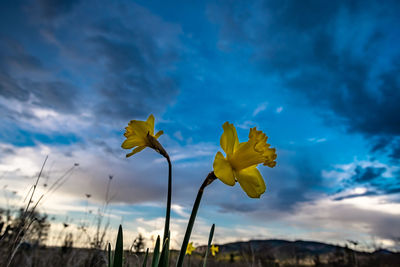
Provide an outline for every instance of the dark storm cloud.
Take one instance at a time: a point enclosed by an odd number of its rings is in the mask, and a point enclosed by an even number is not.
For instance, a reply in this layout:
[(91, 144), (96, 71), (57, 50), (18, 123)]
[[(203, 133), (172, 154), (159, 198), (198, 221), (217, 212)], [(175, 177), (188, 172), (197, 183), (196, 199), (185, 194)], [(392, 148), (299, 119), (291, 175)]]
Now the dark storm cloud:
[(27, 101), (29, 98), (29, 91), (24, 89), (19, 86), (15, 80), (6, 73), (4, 72), (0, 72), (0, 95), (4, 97), (9, 99), (12, 98), (16, 99), (20, 101)]
[[(222, 212), (256, 212), (267, 211), (279, 213), (293, 212), (297, 206), (303, 203), (316, 200), (326, 187), (319, 171), (314, 168), (311, 162), (303, 159), (300, 161), (288, 161), (288, 158), (280, 157), (278, 162), (279, 166), (271, 170), (261, 167), (259, 168), (264, 178), (267, 189), (255, 206), (252, 202), (248, 203), (240, 201), (232, 201), (224, 199), (224, 201), (219, 200), (215, 203), (220, 207)], [(242, 196), (246, 195), (240, 188), (239, 184), (236, 184), (236, 192)], [(220, 192), (217, 190), (212, 198), (219, 199)], [(303, 153), (307, 154), (306, 148)]]
[[(386, 193), (389, 194), (396, 194), (400, 193), (400, 187), (396, 187), (396, 188), (387, 189)], [(399, 182), (397, 186), (400, 186), (400, 182)]]
[(357, 165), (354, 170), (354, 175), (343, 181), (342, 188), (339, 193), (346, 189), (354, 187), (361, 186), (367, 188), (367, 191), (362, 193), (352, 193), (345, 195), (340, 196), (335, 198), (334, 200), (339, 201), (345, 199), (366, 196), (383, 195), (387, 195), (396, 194), (400, 192), (399, 188), (400, 184), (400, 174), (398, 171), (393, 173), (390, 177), (384, 177), (385, 172), (389, 170), (385, 167), (378, 167), (368, 166), (368, 167)]
[(229, 46), (232, 41), (251, 46), (254, 52), (252, 60), (258, 62), (261, 70), (267, 74), (280, 74), (283, 86), (306, 96), (312, 105), (319, 107), (319, 112), (332, 124), (340, 122), (347, 126), (348, 131), (361, 133), (368, 137), (383, 137), (388, 143), (381, 142), (371, 145), (376, 148), (389, 146), (394, 137), (400, 135), (400, 94), (399, 67), (400, 49), (398, 45), (400, 33), (396, 27), (400, 22), (398, 15), (400, 7), (397, 1), (388, 1), (383, 4), (377, 1), (259, 1), (254, 4), (233, 2), (210, 6), (209, 13), (210, 19), (220, 25), (220, 46), (227, 51), (234, 51), (238, 46)]
[(37, 100), (33, 100), (33, 103), (41, 107), (45, 107), (65, 113), (70, 113), (76, 111), (75, 99), (76, 93), (76, 89), (73, 85), (66, 82), (58, 81), (49, 81), (47, 82), (30, 82), (26, 83), (26, 88), (32, 88), (31, 92), (37, 97)]
[(22, 44), (15, 39), (2, 34), (0, 37), (0, 50), (1, 48), (0, 57), (0, 65), (3, 69), (7, 67), (11, 69), (22, 71), (36, 71), (38, 72), (43, 70), (43, 66), (40, 60), (36, 57), (30, 54)]
[(386, 168), (380, 168), (370, 167), (362, 168), (361, 166), (357, 166), (356, 171), (355, 169), (356, 174), (351, 179), (358, 183), (367, 182), (371, 182), (375, 179), (380, 177), (386, 170)]
[(392, 143), (392, 148), (393, 146), (390, 156), (391, 158), (398, 161), (399, 159), (400, 161), (400, 139), (398, 139)]
[(231, 203), (221, 203), (220, 206), (220, 211), (223, 212), (233, 212), (233, 211), (241, 213), (251, 212), (257, 210), (257, 207), (253, 206), (255, 205), (240, 203), (235, 203), (229, 202)]
[[(105, 101), (101, 101), (96, 107), (97, 111), (102, 115), (110, 116), (115, 118), (128, 119), (135, 115), (143, 116), (148, 114), (150, 110), (153, 112), (158, 112), (168, 103), (173, 99), (177, 92), (177, 85), (175, 81), (157, 70), (162, 68), (163, 61), (168, 57), (172, 60), (174, 60), (175, 55), (167, 55), (167, 53), (175, 53), (166, 51), (164, 55), (157, 55), (159, 49), (150, 36), (141, 35), (138, 39), (129, 40), (128, 30), (126, 30), (126, 39), (119, 41), (112, 40), (103, 36), (97, 36), (91, 40), (98, 54), (97, 57), (105, 60), (107, 71), (103, 81), (102, 88), (98, 91)], [(126, 29), (121, 29), (122, 33)]]
[[(50, 71), (44, 67), (40, 59), (30, 54), (22, 44), (16, 40), (8, 37), (2, 37), (0, 40), (0, 48), (2, 52), (0, 55), (0, 96), (9, 99), (14, 99), (21, 102), (27, 102), (30, 100), (35, 106), (50, 108), (57, 111), (70, 113), (75, 111), (76, 107), (74, 101), (76, 93), (76, 88), (70, 83), (46, 77)], [(41, 75), (45, 77), (38, 80), (34, 75)]]
[[(324, 186), (324, 181), (319, 171), (317, 171), (313, 164), (305, 159), (302, 159), (297, 162), (290, 163), (294, 167), (295, 173), (288, 172), (278, 173), (274, 172), (274, 176), (267, 180), (271, 188), (275, 188), (273, 192), (269, 192), (266, 196), (267, 200), (267, 206), (273, 209), (289, 211), (294, 209), (300, 203), (314, 200)], [(285, 179), (285, 183), (281, 183), (283, 178)], [(282, 162), (281, 168), (285, 168)]]
[[(1, 23), (12, 25), (0, 37), (0, 95), (6, 98), (52, 109), (61, 113), (78, 113), (89, 110), (97, 118), (113, 118), (108, 122), (117, 122), (147, 115), (151, 112), (162, 112), (174, 99), (178, 91), (178, 80), (169, 74), (180, 55), (180, 46), (179, 41), (180, 27), (166, 22), (146, 9), (133, 3), (127, 2), (110, 3), (106, 0), (103, 5), (97, 1), (51, 1), (43, 0), (37, 3), (22, 4), (16, 1), (10, 11), (17, 13)], [(29, 42), (23, 37), (29, 33)], [(107, 5), (107, 12), (103, 11)]]
[(48, 19), (52, 19), (61, 15), (69, 13), (74, 7), (76, 5), (81, 1), (79, 0), (39, 0), (41, 1), (37, 1), (40, 9), (40, 15)]
[(19, 81), (10, 74), (11, 71), (16, 73), (30, 71), (39, 71), (43, 70), (42, 64), (39, 59), (31, 55), (29, 55), (25, 48), (16, 40), (5, 36), (0, 36), (0, 95), (6, 98), (10, 98), (25, 102), (29, 99), (29, 90), (20, 85)]
[[(174, 99), (178, 91), (178, 81), (171, 73), (181, 53), (179, 37), (181, 30), (178, 25), (169, 23), (146, 9), (130, 1), (35, 1), (28, 3), (12, 2), (8, 8), (9, 16), (4, 15), (5, 10), (0, 9), (0, 27), (2, 31), (0, 38), (0, 113), (5, 115), (1, 123), (2, 128), (0, 139), (15, 145), (27, 146), (39, 143), (58, 145), (77, 143), (85, 152), (95, 147), (110, 155), (120, 158), (126, 154), (120, 149), (120, 144), (109, 144), (109, 128), (114, 137), (116, 127), (112, 124), (116, 123), (121, 126), (121, 120), (127, 121), (136, 117), (143, 117), (153, 113), (162, 112)], [(130, 171), (132, 165), (115, 172), (115, 181), (121, 181), (121, 189), (112, 201), (130, 202), (159, 201), (165, 190), (165, 185), (156, 180), (149, 179), (148, 175), (159, 178), (155, 170), (150, 173), (133, 168), (134, 176)], [(73, 122), (65, 121), (65, 125), (72, 126), (43, 132), (42, 125), (50, 122), (46, 118), (39, 122), (32, 109), (37, 107), (47, 108), (62, 114), (69, 114)], [(72, 184), (65, 187), (73, 193), (79, 188), (84, 195), (86, 188), (91, 187), (96, 192), (104, 192), (102, 185), (82, 186)], [(63, 154), (74, 159), (75, 153), (66, 146)], [(100, 163), (95, 159), (91, 169), (96, 170), (98, 165), (109, 166), (110, 162)], [(80, 130), (81, 124), (75, 125), (75, 119), (80, 122), (81, 116), (84, 130)], [(28, 118), (30, 123), (20, 123)], [(67, 135), (70, 130), (76, 135)], [(120, 133), (121, 143), (124, 136)], [(106, 135), (107, 141), (101, 138)], [(96, 124), (101, 120), (102, 125)], [(71, 143), (68, 136), (72, 136)]]
[(375, 191), (367, 191), (367, 192), (360, 194), (354, 193), (356, 194), (351, 194), (339, 197), (334, 198), (333, 200), (336, 201), (340, 201), (346, 199), (354, 198), (358, 197), (373, 196), (378, 195), (379, 194)]
[[(142, 7), (130, 2), (104, 2), (104, 6), (108, 6), (105, 13), (103, 7), (96, 1), (77, 4), (70, 13), (64, 16), (61, 21), (44, 20), (40, 17), (34, 15), (36, 25), (41, 25), (46, 35), (59, 44), (62, 51), (74, 56), (74, 60), (66, 67), (74, 71), (82, 69), (82, 76), (88, 69), (93, 70), (87, 74), (95, 77), (96, 83), (89, 96), (90, 104), (95, 114), (100, 117), (108, 117), (119, 120), (125, 120), (146, 115), (150, 112), (156, 113), (162, 111), (174, 98), (178, 91), (177, 79), (169, 74), (180, 55), (180, 46), (179, 41), (180, 27), (166, 22)], [(87, 16), (87, 12), (91, 12), (91, 16)]]
[[(94, 47), (98, 58), (103, 59), (106, 65), (106, 73), (102, 87), (99, 92), (105, 101), (100, 102), (96, 108), (100, 114), (116, 118), (129, 119), (136, 115), (142, 116), (151, 112), (158, 112), (174, 98), (177, 92), (177, 82), (168, 76), (164, 71), (177, 60), (179, 54), (177, 43), (166, 36), (162, 36), (161, 32), (168, 31), (174, 36), (180, 31), (173, 26), (169, 27), (154, 19), (146, 17), (142, 19), (141, 23), (134, 21), (128, 24), (123, 21), (118, 22), (115, 18), (111, 19), (112, 24), (107, 20), (99, 22), (95, 27), (94, 36), (89, 39)], [(144, 23), (148, 23), (147, 29), (142, 28)]]

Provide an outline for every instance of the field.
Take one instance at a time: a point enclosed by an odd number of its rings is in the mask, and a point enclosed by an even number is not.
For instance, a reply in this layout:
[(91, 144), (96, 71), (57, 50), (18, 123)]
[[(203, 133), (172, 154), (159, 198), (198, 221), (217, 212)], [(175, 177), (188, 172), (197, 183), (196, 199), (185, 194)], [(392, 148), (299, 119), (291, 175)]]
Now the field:
[[(220, 266), (238, 267), (243, 266), (267, 266), (265, 267), (292, 266), (336, 266), (340, 267), (351, 266), (374, 266), (378, 267), (382, 266), (399, 266), (400, 262), (400, 254), (382, 250), (371, 253), (354, 251), (352, 249), (320, 243), (300, 241), (296, 242), (291, 242), (280, 240), (260, 240), (256, 241), (244, 242), (220, 245), (220, 253), (215, 257), (208, 258), (207, 266), (215, 267)], [(104, 267), (108, 266), (107, 257), (107, 252), (104, 250), (76, 248), (56, 247), (32, 247), (22, 246), (16, 255), (11, 266), (66, 266), (87, 267), (95, 266)], [(128, 250), (124, 251), (124, 266), (142, 266), (144, 255), (143, 251), (136, 253)], [(203, 260), (205, 247), (201, 247), (185, 260), (184, 266), (203, 266)], [(178, 251), (171, 250), (171, 266), (175, 266)], [(150, 263), (146, 266), (151, 266)]]

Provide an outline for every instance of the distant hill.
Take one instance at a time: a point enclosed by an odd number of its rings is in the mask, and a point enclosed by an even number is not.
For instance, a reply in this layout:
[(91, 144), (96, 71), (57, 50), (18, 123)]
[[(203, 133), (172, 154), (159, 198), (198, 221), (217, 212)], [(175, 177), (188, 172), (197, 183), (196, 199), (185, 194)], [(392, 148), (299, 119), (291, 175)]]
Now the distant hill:
[[(218, 262), (220, 267), (234, 263), (238, 266), (339, 266), (400, 266), (400, 253), (396, 253), (386, 250), (381, 249), (372, 253), (356, 251), (349, 248), (320, 242), (310, 241), (292, 241), (272, 239), (273, 240), (253, 240), (245, 242), (236, 242), (224, 244), (217, 244), (220, 250), (218, 255), (213, 261)], [(205, 252), (206, 246), (198, 248), (199, 253)]]

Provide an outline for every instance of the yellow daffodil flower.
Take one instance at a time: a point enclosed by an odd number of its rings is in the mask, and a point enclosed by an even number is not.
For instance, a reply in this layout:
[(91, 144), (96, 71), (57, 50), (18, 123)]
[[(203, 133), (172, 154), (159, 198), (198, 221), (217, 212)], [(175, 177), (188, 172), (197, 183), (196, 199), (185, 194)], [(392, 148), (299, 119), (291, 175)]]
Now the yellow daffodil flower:
[(186, 252), (187, 255), (191, 255), (194, 250), (197, 249), (193, 246), (193, 242), (190, 242), (187, 247)]
[(219, 247), (218, 246), (212, 245), (210, 249), (211, 251), (212, 256), (216, 256), (217, 255), (215, 254), (219, 252)]
[(249, 140), (246, 142), (239, 143), (236, 129), (233, 124), (226, 122), (222, 126), (224, 131), (220, 139), (220, 145), (226, 154), (226, 158), (220, 151), (216, 154), (213, 165), (215, 176), (228, 185), (233, 186), (237, 181), (249, 197), (254, 198), (258, 198), (266, 191), (266, 186), (263, 178), (257, 168), (258, 164), (264, 163), (262, 164), (273, 168), (276, 164), (275, 160), (277, 156), (275, 151), (267, 142), (267, 136), (261, 131), (259, 131), (255, 128), (250, 129)]
[(153, 115), (151, 114), (146, 121), (131, 120), (126, 128), (124, 135), (127, 139), (122, 143), (121, 147), (125, 149), (130, 149), (134, 148), (131, 152), (126, 155), (127, 158), (141, 151), (145, 148), (148, 147), (152, 148), (161, 154), (166, 153), (162, 147), (157, 140), (163, 133), (163, 131), (158, 131), (154, 136), (154, 122), (155, 120)]

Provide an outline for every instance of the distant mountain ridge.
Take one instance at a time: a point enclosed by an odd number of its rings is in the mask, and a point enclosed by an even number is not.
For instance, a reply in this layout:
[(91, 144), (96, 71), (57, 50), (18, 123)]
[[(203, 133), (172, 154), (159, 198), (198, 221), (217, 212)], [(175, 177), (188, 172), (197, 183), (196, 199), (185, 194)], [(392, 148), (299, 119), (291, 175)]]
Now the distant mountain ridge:
[[(400, 266), (400, 253), (393, 252), (384, 249), (380, 249), (373, 252), (365, 252), (353, 250), (346, 246), (345, 247), (321, 242), (297, 240), (293, 241), (273, 239), (267, 240), (258, 240), (242, 241), (223, 244), (218, 244), (220, 253), (217, 258), (236, 263), (259, 264), (261, 266), (355, 266)], [(199, 252), (203, 252), (207, 247), (203, 246), (199, 248)]]

